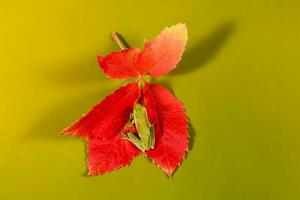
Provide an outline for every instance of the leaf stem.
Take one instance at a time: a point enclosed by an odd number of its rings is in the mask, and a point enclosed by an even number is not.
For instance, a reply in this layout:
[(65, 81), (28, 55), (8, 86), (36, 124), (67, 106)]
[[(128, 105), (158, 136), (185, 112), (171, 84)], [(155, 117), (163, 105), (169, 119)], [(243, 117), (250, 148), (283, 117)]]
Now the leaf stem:
[(136, 81), (141, 89), (142, 87), (143, 89), (145, 82), (144, 77), (140, 75), (139, 75)]
[(121, 50), (125, 50), (125, 49), (129, 48), (128, 44), (127, 44), (120, 34), (116, 32), (112, 32), (111, 37), (112, 35), (113, 40), (117, 43)]

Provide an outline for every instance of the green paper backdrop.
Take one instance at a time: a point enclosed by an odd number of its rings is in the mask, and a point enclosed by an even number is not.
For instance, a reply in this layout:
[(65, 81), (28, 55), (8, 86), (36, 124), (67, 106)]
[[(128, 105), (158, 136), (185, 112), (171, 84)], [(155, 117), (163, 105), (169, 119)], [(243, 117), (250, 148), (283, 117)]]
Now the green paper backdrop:
[[(244, 200), (295, 200), (300, 198), (300, 90), (299, 86), (300, 58), (300, 4), (298, 0), (153, 0), (140, 1), (66, 0), (26, 0), (22, 1), (0, 0), (0, 7), (0, 85), (1, 93), (0, 108), (1, 112), (0, 157), (0, 199), (44, 200), (89, 199), (129, 199), (133, 200), (162, 199)], [(192, 149), (172, 179), (168, 179), (163, 172), (143, 157), (136, 158), (131, 166), (103, 176), (86, 177), (85, 142), (77, 138), (60, 137), (56, 134), (87, 111), (101, 99), (122, 85), (122, 81), (108, 80), (98, 68), (96, 54), (105, 54), (118, 49), (108, 35), (113, 31), (119, 31), (131, 45), (142, 46), (144, 38), (151, 39), (166, 26), (185, 21), (189, 30), (189, 41), (183, 60), (173, 72), (157, 81), (171, 88), (179, 99), (183, 101), (191, 121)]]

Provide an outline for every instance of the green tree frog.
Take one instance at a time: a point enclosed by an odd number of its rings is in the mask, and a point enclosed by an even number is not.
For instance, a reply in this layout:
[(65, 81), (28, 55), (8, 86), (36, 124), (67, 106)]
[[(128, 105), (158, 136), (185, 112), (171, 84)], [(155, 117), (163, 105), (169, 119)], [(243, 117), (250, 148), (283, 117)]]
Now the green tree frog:
[(132, 124), (134, 123), (135, 124), (138, 135), (136, 135), (130, 132), (128, 133), (123, 135), (123, 138), (130, 141), (132, 143), (143, 152), (154, 148), (155, 142), (155, 137), (153, 127), (150, 123), (147, 116), (147, 112), (146, 108), (142, 105), (138, 103), (136, 103), (133, 109), (133, 113), (131, 115), (129, 120)]

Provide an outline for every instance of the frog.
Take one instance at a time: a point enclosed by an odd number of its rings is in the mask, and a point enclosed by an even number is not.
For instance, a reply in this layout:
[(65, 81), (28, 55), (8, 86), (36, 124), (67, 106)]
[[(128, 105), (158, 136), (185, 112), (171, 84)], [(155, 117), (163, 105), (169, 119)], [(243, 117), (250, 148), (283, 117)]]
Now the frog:
[(130, 141), (133, 144), (139, 149), (143, 152), (147, 151), (154, 148), (155, 146), (155, 138), (154, 127), (149, 121), (147, 113), (147, 109), (141, 104), (140, 103), (136, 103), (133, 108), (133, 112), (130, 115), (129, 119), (129, 123), (134, 124), (136, 128), (137, 134), (137, 135), (131, 132), (126, 133), (128, 134), (123, 134), (123, 139)]

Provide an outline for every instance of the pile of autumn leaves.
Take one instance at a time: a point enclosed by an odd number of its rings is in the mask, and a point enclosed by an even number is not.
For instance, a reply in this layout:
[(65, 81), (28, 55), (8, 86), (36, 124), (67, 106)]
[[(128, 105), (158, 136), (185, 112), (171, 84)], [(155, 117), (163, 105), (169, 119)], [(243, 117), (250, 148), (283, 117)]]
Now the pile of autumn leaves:
[(89, 171), (89, 175), (103, 174), (130, 164), (135, 157), (141, 154), (141, 151), (129, 141), (122, 138), (121, 132), (128, 121), (133, 108), (136, 103), (140, 103), (146, 108), (149, 121), (154, 127), (155, 140), (155, 147), (143, 153), (148, 157), (170, 176), (180, 164), (188, 150), (188, 130), (187, 118), (182, 103), (166, 89), (160, 85), (148, 83), (140, 84), (141, 76), (148, 75), (155, 77), (161, 76), (174, 69), (181, 58), (187, 41), (187, 30), (185, 24), (179, 24), (170, 27), (166, 27), (157, 37), (150, 41), (146, 41), (143, 50), (133, 47), (112, 53), (104, 57), (98, 56), (99, 65), (107, 76), (113, 79), (124, 79), (136, 77), (138, 81), (126, 85), (120, 88), (97, 104), (94, 108), (80, 119), (64, 130), (61, 134), (79, 136), (87, 139), (88, 145), (88, 158), (87, 163)]

